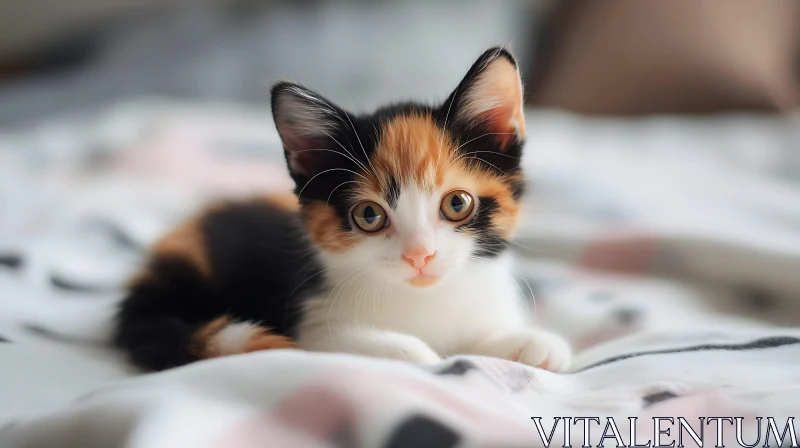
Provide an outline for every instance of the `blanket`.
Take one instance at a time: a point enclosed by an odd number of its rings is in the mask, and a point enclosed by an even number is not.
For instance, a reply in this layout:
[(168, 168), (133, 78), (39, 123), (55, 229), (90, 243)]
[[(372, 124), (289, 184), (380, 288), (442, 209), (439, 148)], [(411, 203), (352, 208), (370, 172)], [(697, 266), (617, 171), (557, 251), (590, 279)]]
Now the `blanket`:
[(140, 262), (148, 244), (206, 200), (292, 187), (282, 165), (280, 144), (267, 111), (223, 105), (195, 105), (144, 100), (86, 116), (0, 134), (0, 341), (0, 447), (322, 446), (519, 446), (627, 444), (683, 439), (684, 445), (721, 437), (778, 446), (776, 436), (789, 445), (800, 391), (800, 332), (794, 328), (800, 320), (800, 157), (796, 151), (800, 138), (796, 117), (734, 115), (702, 118), (590, 119), (549, 111), (529, 111), (529, 139), (523, 164), (531, 182), (519, 235), (512, 243), (520, 289), (536, 322), (566, 336), (578, 352), (570, 373), (556, 374), (502, 360), (458, 356), (428, 367), (345, 355), (276, 351), (208, 361), (157, 374), (141, 375), (107, 345), (110, 322), (123, 283)]

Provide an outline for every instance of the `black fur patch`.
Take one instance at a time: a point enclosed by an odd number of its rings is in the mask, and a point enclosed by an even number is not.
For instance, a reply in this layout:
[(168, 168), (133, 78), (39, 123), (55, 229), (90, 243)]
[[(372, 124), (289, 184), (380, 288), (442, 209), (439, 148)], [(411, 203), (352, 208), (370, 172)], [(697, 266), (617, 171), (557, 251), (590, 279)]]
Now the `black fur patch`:
[(389, 179), (389, 186), (387, 190), (385, 198), (388, 204), (391, 208), (395, 208), (397, 203), (398, 198), (400, 194), (400, 185), (395, 176), (391, 176)]
[(426, 447), (447, 448), (457, 446), (460, 442), (461, 438), (459, 434), (442, 423), (422, 415), (415, 415), (402, 422), (394, 431), (385, 445), (388, 448), (409, 448)]
[(0, 254), (0, 266), (7, 268), (16, 270), (22, 268), (24, 263), (22, 256), (14, 254)]
[(253, 201), (230, 204), (203, 217), (201, 226), (212, 272), (209, 279), (185, 259), (161, 257), (151, 259), (147, 268), (152, 275), (134, 285), (121, 307), (115, 343), (129, 352), (135, 364), (148, 369), (160, 370), (185, 364), (198, 359), (190, 351), (193, 333), (205, 324), (219, 317), (226, 316), (234, 319), (260, 322), (282, 335), (292, 336), (295, 324), (299, 321), (302, 301), (321, 286), (324, 280), (319, 264), (301, 226), (297, 215), (262, 201)]
[(490, 197), (480, 197), (478, 201), (478, 209), (474, 217), (469, 221), (457, 228), (457, 230), (462, 230), (469, 229), (477, 234), (477, 247), (474, 255), (478, 257), (483, 257), (492, 258), (502, 253), (507, 247), (506, 241), (501, 237), (499, 232), (493, 227), (491, 216), (496, 213), (499, 207), (497, 200)]

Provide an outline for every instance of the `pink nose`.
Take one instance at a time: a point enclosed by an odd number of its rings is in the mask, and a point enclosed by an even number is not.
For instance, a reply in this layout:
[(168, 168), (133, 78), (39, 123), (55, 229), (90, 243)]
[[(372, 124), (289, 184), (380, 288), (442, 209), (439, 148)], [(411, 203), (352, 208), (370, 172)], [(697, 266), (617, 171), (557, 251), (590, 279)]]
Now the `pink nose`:
[(410, 249), (412, 250), (407, 250), (400, 256), (404, 261), (412, 267), (416, 269), (422, 269), (435, 257), (436, 251), (431, 252), (426, 249)]

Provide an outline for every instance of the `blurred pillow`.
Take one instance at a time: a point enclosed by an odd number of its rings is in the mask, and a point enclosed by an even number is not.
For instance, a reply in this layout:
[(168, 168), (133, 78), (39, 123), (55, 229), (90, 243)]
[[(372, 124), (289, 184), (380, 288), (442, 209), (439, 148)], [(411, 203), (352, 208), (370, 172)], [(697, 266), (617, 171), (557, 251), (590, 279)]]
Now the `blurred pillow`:
[(798, 79), (798, 57), (800, 53), (800, 2), (793, 0), (754, 1), (750, 0), (595, 0), (591, 1), (561, 0), (554, 5), (534, 66), (527, 84), (529, 105), (563, 108), (585, 113), (604, 114), (629, 114), (703, 112), (737, 109), (786, 110), (796, 107), (800, 98)]

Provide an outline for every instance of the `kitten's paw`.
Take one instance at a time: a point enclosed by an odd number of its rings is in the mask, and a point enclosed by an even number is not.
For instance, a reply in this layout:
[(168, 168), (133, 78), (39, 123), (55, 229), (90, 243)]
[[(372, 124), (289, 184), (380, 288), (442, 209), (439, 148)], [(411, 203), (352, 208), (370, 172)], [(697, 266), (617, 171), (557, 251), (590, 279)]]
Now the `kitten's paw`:
[(406, 361), (422, 364), (438, 363), (441, 359), (440, 356), (435, 352), (423, 341), (415, 337), (403, 335), (405, 337), (399, 337), (382, 347), (382, 353), (378, 354), (381, 357)]
[(495, 356), (520, 362), (524, 364), (557, 372), (564, 371), (570, 366), (572, 351), (568, 343), (561, 337), (551, 333), (527, 328), (523, 328), (504, 333), (491, 343), (491, 351)]

